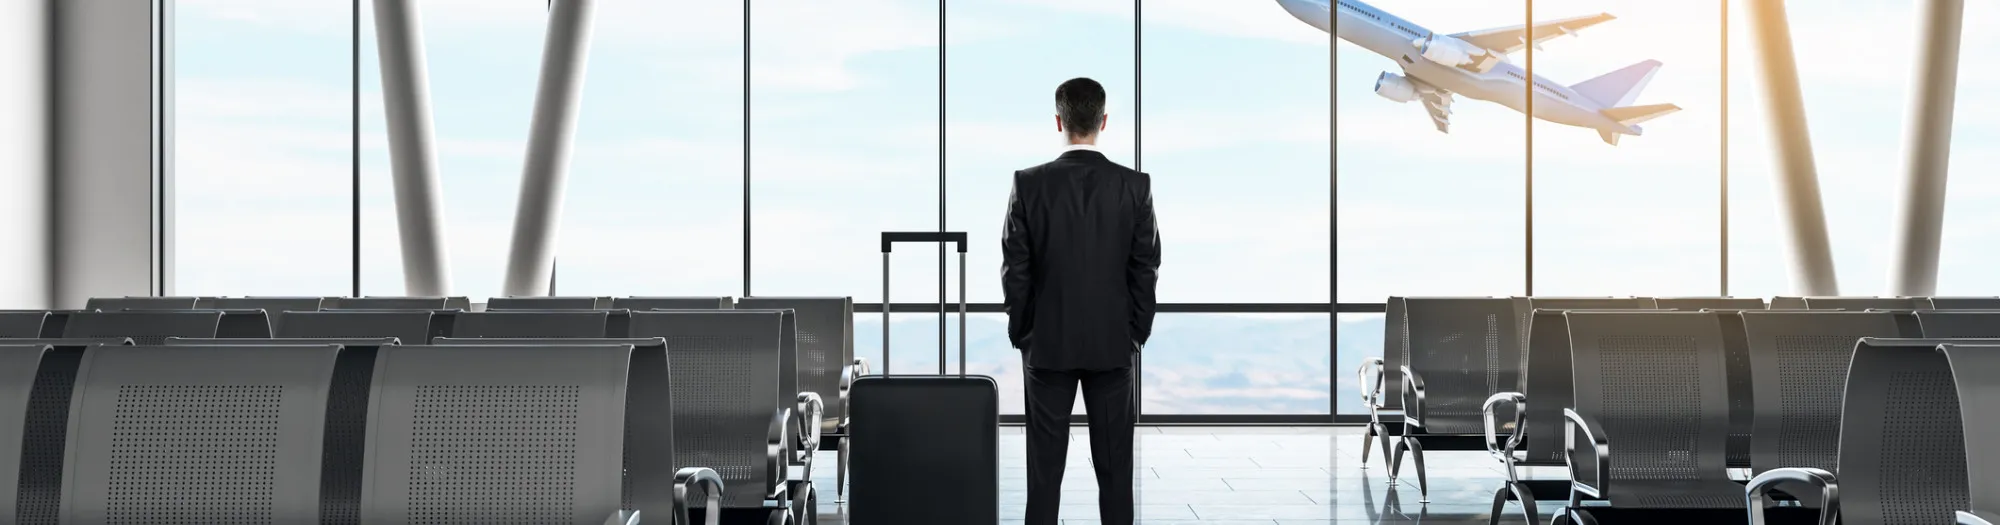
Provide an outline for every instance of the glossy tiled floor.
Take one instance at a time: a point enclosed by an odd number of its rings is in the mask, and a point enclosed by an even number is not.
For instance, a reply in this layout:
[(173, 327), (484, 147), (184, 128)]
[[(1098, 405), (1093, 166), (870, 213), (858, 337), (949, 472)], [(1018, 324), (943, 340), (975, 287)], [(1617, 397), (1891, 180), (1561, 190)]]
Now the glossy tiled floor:
[[(1139, 523), (1156, 525), (1289, 524), (1349, 524), (1380, 523), (1487, 524), (1493, 495), (1505, 477), (1498, 464), (1483, 452), (1432, 452), (1427, 455), (1432, 502), (1420, 505), (1415, 477), (1405, 464), (1405, 479), (1389, 486), (1379, 458), (1372, 458), (1368, 470), (1360, 468), (1360, 429), (1351, 427), (1140, 427), (1137, 436), (1137, 490)], [(1065, 525), (1098, 524), (1094, 476), (1091, 472), (1086, 430), (1075, 428), (1064, 487), (1062, 514)], [(1003, 520), (1019, 520), (1025, 509), (1025, 440), (1019, 427), (1001, 428), (1001, 503)], [(815, 478), (821, 494), (820, 521), (824, 524), (847, 524), (842, 507), (833, 501), (833, 454), (823, 452)], [(1519, 507), (1511, 505), (1501, 523), (1522, 524)], [(1543, 523), (1558, 506), (1542, 504)]]

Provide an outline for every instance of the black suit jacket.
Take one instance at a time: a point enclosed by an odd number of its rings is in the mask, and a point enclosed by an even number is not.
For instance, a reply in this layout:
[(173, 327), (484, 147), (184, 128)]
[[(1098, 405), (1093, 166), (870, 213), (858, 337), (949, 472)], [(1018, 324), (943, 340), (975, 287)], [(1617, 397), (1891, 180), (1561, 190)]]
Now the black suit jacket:
[(1109, 370), (1131, 366), (1136, 353), (1149, 339), (1157, 306), (1156, 289), (1161, 253), (1149, 176), (1114, 163), (1096, 151), (1072, 150), (1046, 164), (1015, 172), (1003, 237), (1003, 282), (1011, 343), (1024, 352), (1028, 367), (1064, 370)]

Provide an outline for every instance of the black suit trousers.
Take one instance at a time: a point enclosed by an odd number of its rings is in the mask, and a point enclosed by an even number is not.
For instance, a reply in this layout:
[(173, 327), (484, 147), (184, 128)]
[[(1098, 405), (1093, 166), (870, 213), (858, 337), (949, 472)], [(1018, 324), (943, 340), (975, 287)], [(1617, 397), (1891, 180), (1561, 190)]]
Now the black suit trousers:
[(1062, 484), (1070, 435), (1070, 418), (1079, 383), (1082, 387), (1089, 429), (1092, 462), (1098, 483), (1101, 520), (1105, 525), (1131, 525), (1134, 520), (1134, 405), (1134, 375), (1132, 366), (1110, 370), (1057, 370), (1026, 367), (1025, 379), (1028, 495), (1026, 525), (1053, 525), (1057, 523)]

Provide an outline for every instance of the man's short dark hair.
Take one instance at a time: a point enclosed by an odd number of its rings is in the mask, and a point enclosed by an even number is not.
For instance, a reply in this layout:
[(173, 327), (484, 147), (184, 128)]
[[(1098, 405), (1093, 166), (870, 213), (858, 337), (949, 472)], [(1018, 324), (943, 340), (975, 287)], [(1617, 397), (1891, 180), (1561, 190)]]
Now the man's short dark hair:
[(1106, 100), (1105, 90), (1099, 83), (1089, 78), (1080, 77), (1066, 81), (1057, 88), (1055, 96), (1058, 115), (1062, 120), (1069, 135), (1075, 137), (1088, 137), (1096, 134), (1102, 126)]

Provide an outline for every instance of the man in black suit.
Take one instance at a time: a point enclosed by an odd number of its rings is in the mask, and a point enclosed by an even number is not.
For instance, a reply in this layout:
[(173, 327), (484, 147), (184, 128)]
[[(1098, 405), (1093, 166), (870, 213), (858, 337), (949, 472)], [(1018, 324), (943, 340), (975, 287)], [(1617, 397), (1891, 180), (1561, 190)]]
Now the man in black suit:
[(1057, 129), (1067, 135), (1068, 148), (1056, 160), (1015, 173), (1003, 238), (1003, 281), (1011, 342), (1023, 352), (1026, 380), (1028, 478), (1027, 525), (1055, 525), (1070, 432), (1069, 419), (1080, 383), (1088, 416), (1091, 454), (1098, 483), (1101, 521), (1108, 525), (1130, 525), (1134, 518), (1133, 475), (1134, 365), (1152, 330), (1161, 253), (1149, 176), (1112, 162), (1094, 147), (1107, 122), (1104, 87), (1089, 78), (1077, 78), (1064, 83), (1056, 90)]

